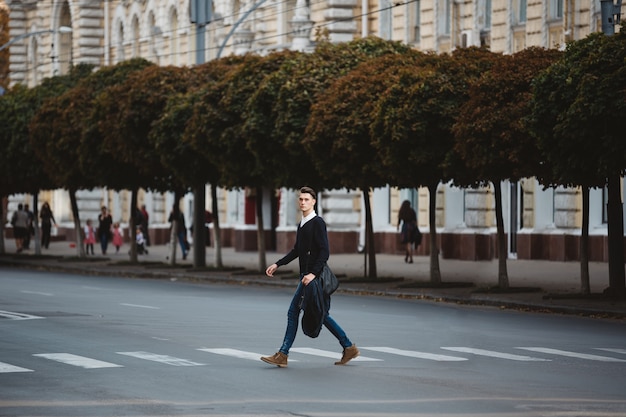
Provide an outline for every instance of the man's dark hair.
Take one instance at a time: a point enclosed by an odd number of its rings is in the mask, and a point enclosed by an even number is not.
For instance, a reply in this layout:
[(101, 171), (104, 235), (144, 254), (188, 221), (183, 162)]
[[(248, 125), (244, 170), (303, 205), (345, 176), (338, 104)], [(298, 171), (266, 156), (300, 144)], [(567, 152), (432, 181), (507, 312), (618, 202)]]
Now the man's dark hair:
[(306, 186), (305, 186), (300, 189), (300, 193), (307, 193), (311, 195), (314, 199), (317, 199), (315, 190), (313, 188)]

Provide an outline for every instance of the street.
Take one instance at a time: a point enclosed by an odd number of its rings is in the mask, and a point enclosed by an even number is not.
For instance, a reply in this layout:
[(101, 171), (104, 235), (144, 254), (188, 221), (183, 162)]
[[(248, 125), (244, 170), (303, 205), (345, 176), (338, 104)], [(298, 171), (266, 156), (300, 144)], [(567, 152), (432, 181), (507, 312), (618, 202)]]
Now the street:
[(341, 347), (325, 328), (316, 340), (299, 332), (286, 369), (269, 366), (258, 357), (275, 353), (282, 341), (292, 289), (198, 283), (164, 280), (76, 275), (2, 268), (0, 274), (0, 416), (295, 416), (391, 416), (614, 417), (626, 415), (626, 325), (623, 321), (532, 313), (413, 300), (337, 294), (332, 300), (331, 313), (361, 350), (361, 356), (343, 367), (332, 364), (341, 357)]

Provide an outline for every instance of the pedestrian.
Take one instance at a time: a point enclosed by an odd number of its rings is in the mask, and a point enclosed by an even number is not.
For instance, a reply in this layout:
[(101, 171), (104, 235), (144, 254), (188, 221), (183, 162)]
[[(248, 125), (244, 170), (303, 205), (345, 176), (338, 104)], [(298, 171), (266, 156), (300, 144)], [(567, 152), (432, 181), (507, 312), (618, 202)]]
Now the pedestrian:
[(30, 249), (30, 244), (31, 238), (34, 234), (34, 221), (35, 219), (34, 214), (29, 208), (29, 204), (24, 204), (24, 211), (27, 215), (28, 219), (27, 223), (26, 232), (24, 236), (23, 245), (23, 249), (27, 250)]
[[(317, 216), (315, 211), (316, 197), (315, 191), (309, 187), (304, 187), (299, 190), (299, 207), (302, 212), (302, 218), (298, 227), (294, 246), (289, 253), (275, 263), (267, 267), (266, 275), (272, 277), (277, 268), (287, 264), (299, 257), (300, 280), (288, 310), (287, 325), (283, 342), (278, 352), (268, 357), (261, 357), (262, 361), (280, 367), (287, 367), (289, 350), (294, 342), (298, 328), (298, 322), (301, 310), (301, 302), (305, 289), (321, 272), (329, 257), (329, 246), (326, 225), (323, 219)], [(332, 319), (330, 315), (326, 315), (323, 322), (324, 326), (337, 338), (343, 349), (342, 358), (334, 365), (344, 365), (361, 354), (358, 349), (350, 340), (339, 324)]]
[(13, 214), (11, 221), (11, 225), (13, 226), (13, 232), (15, 240), (16, 248), (17, 253), (21, 253), (23, 249), (24, 238), (27, 232), (28, 220), (28, 214), (24, 211), (24, 207), (22, 203), (18, 203), (18, 208)]
[(40, 211), (41, 227), (42, 231), (41, 244), (47, 250), (49, 247), (51, 236), (51, 229), (53, 222), (56, 227), (56, 222), (53, 215), (52, 211), (48, 202), (44, 202), (42, 206)]
[(98, 218), (99, 223), (97, 231), (97, 238), (100, 243), (103, 256), (106, 255), (108, 244), (112, 237), (111, 229), (112, 225), (112, 218), (106, 207), (107, 206), (103, 206), (99, 215)]
[(398, 215), (397, 229), (400, 230), (401, 226), (400, 237), (401, 235), (401, 243), (405, 245), (405, 263), (413, 263), (413, 244), (416, 248), (421, 242), (421, 233), (419, 230), (417, 223), (417, 218), (415, 210), (412, 208), (409, 200), (405, 200), (401, 205)]
[[(169, 216), (168, 220), (171, 224), (171, 227), (177, 227), (176, 232), (176, 236), (178, 241), (180, 245), (183, 256), (183, 260), (187, 259), (188, 252), (190, 248), (189, 243), (187, 239), (187, 231), (184, 214), (180, 210), (176, 204), (175, 204)], [(177, 225), (174, 223), (177, 222)]]
[(142, 232), (141, 227), (137, 227), (136, 232), (136, 244), (137, 254), (148, 254), (148, 251), (145, 246), (146, 241)]
[(146, 246), (150, 246), (149, 225), (149, 214), (146, 208), (146, 204), (142, 205), (140, 210), (143, 217), (142, 223), (141, 224), (141, 228), (144, 235), (145, 240), (145, 244)]
[(86, 252), (88, 255), (90, 251), (92, 256), (94, 254), (94, 245), (96, 242), (96, 235), (92, 223), (91, 219), (88, 219), (84, 228), (84, 243), (86, 248)]
[(113, 244), (116, 249), (116, 254), (119, 253), (119, 250), (123, 244), (123, 230), (118, 222), (113, 223), (112, 242)]

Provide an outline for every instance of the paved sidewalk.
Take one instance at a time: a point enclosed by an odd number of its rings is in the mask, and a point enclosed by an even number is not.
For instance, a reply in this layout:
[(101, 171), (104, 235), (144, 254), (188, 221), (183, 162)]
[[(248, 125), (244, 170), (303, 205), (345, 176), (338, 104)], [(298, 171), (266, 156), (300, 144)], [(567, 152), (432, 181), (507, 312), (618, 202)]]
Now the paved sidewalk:
[[(364, 295), (376, 295), (481, 305), (545, 312), (573, 314), (604, 318), (626, 318), (626, 301), (606, 299), (600, 295), (608, 285), (608, 263), (590, 263), (592, 297), (580, 297), (580, 264), (576, 262), (563, 262), (508, 260), (507, 265), (510, 286), (513, 291), (499, 292), (491, 290), (497, 283), (498, 261), (466, 261), (439, 259), (443, 286), (430, 287), (430, 257), (414, 257), (415, 263), (405, 264), (403, 255), (378, 254), (376, 258), (378, 281), (373, 283), (363, 279), (366, 259), (364, 254), (331, 254), (329, 264), (341, 281), (340, 292)], [(95, 248), (97, 254), (86, 259), (78, 259), (76, 248), (68, 241), (52, 242), (49, 249), (42, 249), (42, 256), (34, 256), (34, 248), (15, 255), (13, 241), (5, 240), (7, 254), (0, 256), (0, 265), (92, 274), (199, 280), (226, 283), (284, 286), (295, 286), (297, 261), (279, 269), (279, 275), (271, 279), (260, 272), (258, 252), (235, 252), (233, 248), (222, 248), (223, 270), (212, 268), (214, 261), (214, 248), (207, 248), (206, 256), (207, 268), (194, 269), (191, 252), (187, 260), (182, 260), (178, 249), (176, 266), (170, 266), (168, 258), (170, 249), (168, 245), (150, 246), (148, 255), (139, 255), (140, 264), (129, 264), (128, 245), (123, 246), (118, 254), (109, 252), (106, 257), (99, 253), (99, 247)], [(266, 255), (266, 263), (271, 264), (284, 255), (269, 251)]]

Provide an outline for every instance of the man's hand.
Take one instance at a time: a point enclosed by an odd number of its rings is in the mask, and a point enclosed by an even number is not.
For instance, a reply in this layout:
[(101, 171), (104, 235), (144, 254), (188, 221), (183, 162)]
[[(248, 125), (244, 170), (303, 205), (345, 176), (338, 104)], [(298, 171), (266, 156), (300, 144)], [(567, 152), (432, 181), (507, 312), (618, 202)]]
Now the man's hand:
[(274, 272), (277, 270), (278, 266), (278, 265), (274, 263), (274, 264), (271, 265), (267, 267), (266, 271), (266, 275), (270, 277), (273, 277)]
[(314, 274), (310, 273), (308, 274), (303, 276), (302, 280), (301, 281), (305, 286), (309, 284), (310, 282), (316, 278), (316, 277)]

